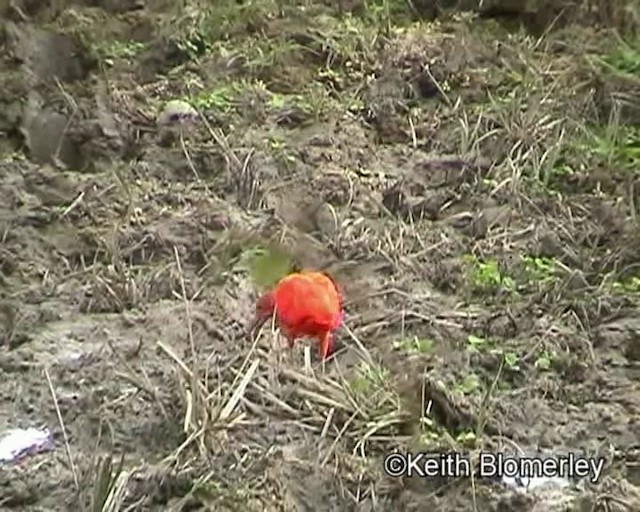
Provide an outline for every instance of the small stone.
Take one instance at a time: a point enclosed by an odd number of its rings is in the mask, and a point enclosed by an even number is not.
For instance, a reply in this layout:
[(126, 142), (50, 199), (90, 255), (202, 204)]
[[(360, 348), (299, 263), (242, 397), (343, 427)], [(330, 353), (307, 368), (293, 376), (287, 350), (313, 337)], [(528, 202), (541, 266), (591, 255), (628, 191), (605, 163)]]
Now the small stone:
[(160, 127), (172, 127), (196, 122), (199, 116), (196, 110), (190, 104), (185, 101), (179, 100), (172, 100), (167, 103), (157, 119), (157, 125)]

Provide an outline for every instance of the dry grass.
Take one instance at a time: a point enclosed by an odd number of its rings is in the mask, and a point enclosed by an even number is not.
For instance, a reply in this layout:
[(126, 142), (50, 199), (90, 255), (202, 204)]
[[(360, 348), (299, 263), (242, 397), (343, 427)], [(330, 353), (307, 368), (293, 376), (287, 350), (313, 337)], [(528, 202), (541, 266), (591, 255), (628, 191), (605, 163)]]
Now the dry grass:
[[(302, 371), (288, 365), (259, 345), (262, 339), (255, 339), (249, 348), (224, 361), (217, 355), (203, 356), (195, 347), (191, 314), (192, 299), (187, 294), (180, 258), (175, 249), (175, 281), (184, 305), (190, 351), (188, 358), (182, 358), (161, 340), (157, 345), (174, 365), (184, 413), (182, 423), (185, 440), (163, 463), (176, 468), (193, 464), (195, 451), (203, 460), (227, 448), (237, 432), (276, 418), (328, 442), (317, 456), (321, 466), (339, 466), (340, 452), (346, 447), (365, 461), (400, 443), (411, 443), (412, 436), (400, 434), (407, 424), (421, 425), (421, 436), (431, 435), (453, 448), (461, 444), (424, 415), (433, 408), (434, 397), (440, 410), (456, 417), (456, 405), (446, 388), (427, 398), (423, 389), (420, 415), (416, 418), (403, 404), (394, 381), (361, 342), (359, 336), (381, 336), (385, 332), (399, 332), (401, 338), (412, 325), (427, 323), (437, 329), (459, 332), (489, 313), (479, 304), (442, 311), (439, 292), (417, 293), (410, 283), (425, 275), (423, 267), (437, 253), (456, 252), (456, 237), (444, 230), (437, 239), (430, 238), (419, 228), (420, 219), (399, 222), (389, 210), (385, 222), (364, 220), (357, 225), (333, 211), (335, 223), (340, 224), (334, 244), (344, 249), (362, 248), (366, 257), (388, 262), (396, 275), (406, 276), (394, 287), (377, 292), (394, 306), (379, 311), (377, 316), (354, 314), (349, 321), (360, 335), (345, 329), (355, 346), (360, 366), (342, 369), (339, 357), (329, 374), (317, 374), (310, 366), (308, 353)], [(447, 86), (426, 69), (448, 111), (442, 123), (455, 119), (461, 154), (475, 160), (488, 153), (501, 155), (481, 178), (489, 183), (489, 198), (511, 194), (522, 209), (532, 207), (532, 184), (549, 191), (561, 156), (574, 139), (592, 105), (579, 101), (583, 85), (570, 79), (581, 72), (580, 62), (550, 58), (546, 34), (538, 39), (524, 35), (502, 46), (506, 55), (504, 75), (514, 77), (511, 84), (488, 94), (488, 102), (481, 106), (447, 92)], [(251, 163), (251, 150), (241, 160), (230, 145), (230, 137), (207, 123), (205, 114), (200, 112), (208, 133), (226, 161), (226, 170), (241, 208), (251, 208), (260, 204), (257, 175)], [(474, 419), (469, 420), (479, 450), (496, 404), (496, 388), (503, 376), (505, 360), (501, 359), (497, 370), (476, 403)], [(96, 296), (122, 297), (115, 307), (118, 311), (149, 300), (148, 285), (137, 285), (134, 279), (118, 286), (103, 277), (95, 277), (104, 291)], [(518, 238), (528, 236), (530, 228), (522, 224), (514, 231), (490, 230), (473, 250), (486, 256), (516, 249)], [(103, 462), (99, 469), (100, 495), (117, 496), (124, 478), (112, 476), (110, 463)], [(122, 372), (150, 396), (157, 398), (158, 394), (129, 368)], [(201, 181), (183, 137), (181, 148), (196, 179)], [(422, 120), (408, 116), (414, 150), (419, 143), (415, 125)], [(354, 388), (354, 378), (362, 378), (370, 385), (364, 395)], [(477, 510), (475, 481), (471, 481), (474, 510)], [(203, 475), (196, 489), (214, 477)], [(159, 273), (148, 277), (152, 283), (160, 279)], [(104, 510), (117, 510), (104, 499), (105, 506)], [(449, 205), (445, 203), (439, 210), (442, 216)], [(497, 428), (489, 425), (490, 434)]]
[[(62, 288), (81, 283), (83, 314), (125, 313), (175, 301), (181, 309), (181, 335), (159, 334), (151, 351), (137, 347), (129, 355), (110, 342), (110, 363), (122, 386), (131, 386), (166, 429), (179, 431), (179, 445), (158, 447), (157, 461), (134, 464), (112, 446), (104, 453), (101, 427), (91, 464), (77, 464), (51, 377), (46, 373), (79, 501), (89, 511), (113, 512), (150, 506), (138, 483), (155, 470), (163, 479), (188, 483), (163, 504), (170, 511), (204, 504), (215, 509), (296, 509), (290, 487), (306, 487), (301, 474), (308, 470), (349, 506), (369, 499), (374, 508), (402, 493), (382, 478), (381, 457), (393, 449), (456, 450), (475, 456), (480, 449), (523, 449), (514, 441), (519, 425), (514, 405), (534, 395), (539, 404), (571, 402), (589, 396), (571, 372), (596, 372), (601, 361), (593, 341), (599, 325), (637, 303), (637, 260), (630, 249), (637, 226), (637, 135), (624, 120), (636, 95), (637, 77), (627, 70), (640, 51), (634, 45), (602, 49), (603, 34), (575, 36), (583, 47), (568, 49), (561, 32), (548, 31), (539, 37), (504, 30), (466, 15), (431, 25), (401, 23), (395, 11), (407, 12), (404, 2), (367, 2), (364, 16), (342, 16), (306, 2), (312, 26), (288, 27), (287, 18), (301, 6), (274, 2), (185, 7), (172, 35), (202, 71), (226, 63), (230, 77), (192, 79), (188, 61), (164, 79), (144, 86), (148, 107), (165, 95), (209, 97), (198, 112), (203, 122), (196, 134), (180, 133), (171, 161), (159, 159), (150, 170), (138, 162), (109, 178), (118, 200), (104, 208), (110, 227), (92, 241), (94, 261), (77, 265), (55, 283)], [(338, 334), (349, 346), (324, 366), (311, 363), (310, 349), (285, 351), (274, 327), (249, 341), (239, 324), (251, 291), (241, 258), (254, 243), (329, 254), (327, 266), (356, 268), (342, 280), (356, 291), (347, 296), (345, 325)], [(298, 194), (325, 202), (332, 229), (302, 227), (305, 222), (268, 202), (278, 192), (291, 202)], [(449, 489), (459, 486), (469, 508), (483, 511), (485, 484), (472, 478), (443, 483)], [(92, 199), (88, 187), (60, 210), (59, 221), (78, 222)], [(130, 76), (116, 75), (112, 83), (123, 105), (135, 105), (143, 87), (129, 88)], [(607, 122), (598, 122), (604, 106), (594, 84), (624, 74), (609, 94)], [(214, 204), (223, 206), (233, 228), (210, 228), (208, 215)], [(240, 93), (231, 101), (219, 92), (232, 82), (250, 101), (244, 111)], [(281, 69), (303, 57), (311, 64), (289, 78)], [(193, 47), (222, 28), (231, 40), (218, 37), (199, 54)], [(111, 412), (116, 401), (134, 406), (121, 395), (103, 407)], [(306, 130), (315, 123), (326, 140)], [(436, 492), (431, 489), (420, 494), (426, 501)], [(179, 179), (172, 175), (173, 167), (184, 170)], [(248, 23), (256, 30), (250, 38), (245, 34)], [(301, 118), (284, 127), (283, 118)], [(117, 424), (115, 412), (104, 423)], [(148, 225), (169, 226), (163, 233)]]

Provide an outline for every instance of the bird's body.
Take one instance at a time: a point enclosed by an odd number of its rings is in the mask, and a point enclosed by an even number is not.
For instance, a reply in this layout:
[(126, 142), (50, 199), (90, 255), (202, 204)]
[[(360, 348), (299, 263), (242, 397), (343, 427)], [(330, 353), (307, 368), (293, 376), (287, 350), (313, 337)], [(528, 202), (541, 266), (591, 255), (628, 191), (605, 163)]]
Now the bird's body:
[(322, 359), (327, 359), (332, 343), (332, 334), (340, 325), (342, 321), (342, 296), (337, 284), (325, 273), (310, 271), (304, 271), (290, 274), (280, 280), (274, 288), (260, 297), (256, 305), (256, 312), (253, 324), (253, 329), (259, 327), (275, 313), (278, 325), (282, 333), (287, 339), (290, 348), (298, 338), (309, 337), (317, 339), (320, 344), (319, 352)]

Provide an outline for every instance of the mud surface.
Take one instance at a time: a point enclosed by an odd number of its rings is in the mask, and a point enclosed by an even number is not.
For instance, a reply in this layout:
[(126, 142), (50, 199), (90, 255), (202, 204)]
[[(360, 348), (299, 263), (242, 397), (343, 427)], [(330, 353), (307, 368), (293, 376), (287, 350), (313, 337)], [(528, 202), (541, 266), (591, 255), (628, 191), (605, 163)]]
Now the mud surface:
[[(34, 1), (3, 3), (0, 78), (0, 425), (3, 429), (46, 425), (55, 433), (56, 449), (0, 466), (1, 510), (253, 510), (640, 511), (640, 345), (639, 274), (640, 45), (621, 48), (610, 32), (565, 19), (541, 38), (527, 20), (551, 22), (494, 8), (478, 17), (429, 9), (428, 2), (341, 3), (340, 9), (318, 2), (218, 2), (224, 7), (178, 9), (173, 2), (108, 1), (55, 2), (44, 10)], [(246, 264), (256, 246), (279, 247), (299, 266), (328, 269), (345, 289), (346, 313), (335, 356), (322, 368), (312, 345), (300, 342), (292, 352), (266, 327), (254, 345), (245, 332), (258, 291)], [(393, 450), (465, 453), (474, 459), (480, 451), (511, 452), (516, 448), (528, 453), (577, 453), (607, 460), (601, 479), (561, 489), (526, 491), (481, 478), (389, 478), (382, 473), (382, 457)], [(169, 100), (190, 101), (202, 118), (159, 117)], [(595, 21), (630, 22), (615, 2)]]

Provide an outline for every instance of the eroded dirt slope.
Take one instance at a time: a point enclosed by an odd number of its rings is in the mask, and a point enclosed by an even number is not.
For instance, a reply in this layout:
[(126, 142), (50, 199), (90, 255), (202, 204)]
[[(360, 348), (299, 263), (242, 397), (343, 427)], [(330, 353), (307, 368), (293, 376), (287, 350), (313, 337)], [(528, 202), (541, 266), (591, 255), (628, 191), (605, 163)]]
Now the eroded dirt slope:
[[(342, 2), (339, 8), (319, 2), (221, 2), (219, 7), (135, 1), (64, 2), (42, 9), (35, 2), (0, 3), (3, 15), (0, 114), (0, 427), (50, 426), (57, 449), (0, 468), (0, 505), (7, 510), (336, 510), (620, 511), (640, 509), (639, 470), (640, 359), (638, 185), (640, 122), (639, 45), (613, 38), (611, 25), (627, 30), (634, 22), (629, 2), (611, 3), (609, 10), (549, 18), (543, 7), (508, 9), (493, 1), (477, 16), (421, 2)], [(278, 247), (300, 266), (329, 269), (344, 286), (347, 304), (336, 355), (324, 368), (312, 359), (308, 369), (301, 344), (292, 352), (266, 329), (255, 345), (244, 335), (257, 292), (250, 270), (257, 247)], [(391, 479), (382, 474), (382, 457), (393, 449), (444, 452), (514, 451), (514, 446), (529, 453), (579, 453), (607, 458), (600, 482), (530, 493), (495, 482), (465, 478)], [(175, 99), (189, 101), (204, 118), (179, 126), (157, 126), (164, 104)]]

